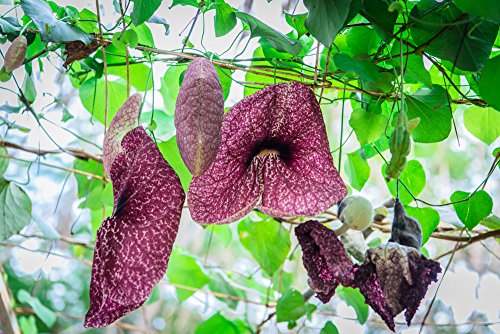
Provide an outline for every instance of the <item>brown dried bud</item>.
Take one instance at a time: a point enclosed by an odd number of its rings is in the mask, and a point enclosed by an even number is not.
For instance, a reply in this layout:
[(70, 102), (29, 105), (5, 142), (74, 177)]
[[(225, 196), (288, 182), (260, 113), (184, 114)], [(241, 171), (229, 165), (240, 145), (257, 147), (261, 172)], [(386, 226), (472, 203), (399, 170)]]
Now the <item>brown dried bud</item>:
[(14, 40), (8, 49), (5, 55), (5, 60), (4, 64), (6, 72), (11, 72), (20, 67), (21, 67), (25, 59), (27, 51), (27, 40), (25, 36), (21, 35)]

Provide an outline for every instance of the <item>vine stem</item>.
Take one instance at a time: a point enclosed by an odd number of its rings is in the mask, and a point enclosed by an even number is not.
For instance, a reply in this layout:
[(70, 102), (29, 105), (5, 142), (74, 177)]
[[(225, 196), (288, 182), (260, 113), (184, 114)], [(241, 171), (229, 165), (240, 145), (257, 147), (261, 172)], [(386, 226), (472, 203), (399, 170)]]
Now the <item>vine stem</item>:
[[(433, 305), (437, 297), (438, 292), (446, 274), (453, 260), (455, 254), (459, 247), (459, 242), (457, 242), (449, 260), (438, 285), (435, 293), (425, 314), (421, 323), (421, 325), (418, 334), (422, 333), (426, 321), (429, 315)], [(464, 229), (462, 229), (460, 236), (463, 234)]]
[[(130, 72), (129, 55), (128, 46), (126, 46), (125, 51), (126, 72), (127, 88), (127, 97), (131, 96), (130, 95)], [(126, 28), (126, 23), (124, 18), (125, 14), (125, 12), (123, 8), (123, 2), (124, 1), (120, 0), (119, 4), (120, 8), (120, 12), (122, 17), (121, 19), (123, 24), (123, 32), (125, 32)]]
[[(104, 44), (101, 48), (103, 60), (103, 67), (105, 79), (105, 101), (104, 124), (104, 134), (106, 133), (106, 129), (108, 124), (108, 107), (109, 101), (108, 103), (109, 98), (108, 77), (108, 72), (105, 47)], [(104, 40), (103, 35), (100, 12), (100, 7), (99, 0), (95, 0), (96, 12), (99, 29), (99, 35), (101, 40)]]

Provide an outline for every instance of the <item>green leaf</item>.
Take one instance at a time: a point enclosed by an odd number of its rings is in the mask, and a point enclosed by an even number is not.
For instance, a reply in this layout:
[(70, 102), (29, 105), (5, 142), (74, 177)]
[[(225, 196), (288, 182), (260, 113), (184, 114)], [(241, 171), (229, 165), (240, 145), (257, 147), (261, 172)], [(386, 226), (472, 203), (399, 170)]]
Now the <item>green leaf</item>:
[(49, 328), (53, 327), (57, 319), (57, 317), (53, 311), (47, 307), (42, 304), (39, 299), (33, 296), (25, 290), (22, 289), (17, 292), (17, 298), (20, 303), (24, 303), (29, 305), (33, 310), (36, 316)]
[(475, 1), (467, 0), (453, 0), (456, 6), (461, 10), (473, 16), (482, 17), (493, 20), (500, 23), (500, 2), (496, 1), (486, 0), (473, 0)]
[[(77, 194), (78, 198), (83, 198), (87, 196), (94, 188), (98, 188), (102, 189), (103, 185), (102, 181), (83, 175), (77, 173), (73, 173), (76, 180), (78, 189)], [(103, 175), (103, 165), (93, 160), (86, 161), (79, 159), (75, 159), (73, 166), (74, 169), (77, 170), (96, 175)]]
[(236, 16), (241, 20), (247, 24), (250, 29), (251, 38), (256, 37), (261, 37), (265, 39), (272, 47), (279, 51), (287, 52), (295, 56), (299, 55), (302, 49), (302, 47), (298, 40), (294, 40), (275, 30), (267, 25), (256, 18), (246, 13), (236, 11)]
[(31, 18), (38, 29), (39, 29), (44, 41), (59, 42), (81, 41), (86, 44), (88, 44), (93, 40), (93, 36), (85, 32), (79, 28), (57, 19), (56, 18), (49, 4), (42, 0), (21, 0), (20, 5), (26, 15)]
[(354, 27), (348, 30), (346, 34), (346, 41), (349, 48), (354, 56), (361, 55), (368, 55), (376, 52), (380, 44), (380, 40), (375, 30), (369, 27), (365, 26), (360, 26), (358, 27)]
[(32, 204), (30, 199), (23, 189), (14, 183), (6, 180), (2, 177), (0, 177), (0, 240), (5, 240), (17, 233), (24, 227), (30, 223), (31, 217)]
[[(419, 161), (415, 160), (410, 160), (401, 174), (400, 177), (401, 182), (409, 189), (412, 194), (416, 197), (420, 194), (425, 187), (426, 183), (426, 175), (422, 165)], [(399, 192), (400, 200), (403, 204), (407, 204), (413, 202), (413, 198), (408, 191), (404, 186), (400, 184), (399, 187)], [(393, 197), (396, 197), (396, 179), (391, 179), (388, 183), (386, 180), (386, 183), (390, 192)], [(385, 175), (385, 170), (386, 166), (384, 164), (382, 173)]]
[[(258, 74), (250, 72), (247, 72), (245, 76), (245, 81), (250, 82), (257, 82), (270, 85), (275, 83), (274, 78), (267, 76), (262, 76)], [(256, 92), (263, 87), (257, 87), (253, 85), (246, 85), (244, 88), (244, 97), (248, 96)], [(260, 46), (254, 50), (252, 58), (264, 58), (263, 48), (264, 47)], [(270, 64), (266, 61), (252, 61), (251, 66), (267, 65)], [(283, 81), (276, 78), (276, 83)]]
[(27, 317), (25, 316), (20, 316), (19, 319), (19, 325), (20, 329), (23, 334), (38, 334), (38, 329), (36, 325), (36, 320), (34, 316), (31, 315)]
[(273, 283), (273, 289), (278, 292), (283, 294), (288, 289), (292, 286), (294, 278), (294, 275), (288, 272), (284, 271), (280, 272), (278, 275), (274, 275), (272, 285)]
[(447, 91), (441, 86), (437, 85), (433, 85), (432, 90), (427, 88), (423, 88), (410, 95), (406, 95), (406, 100), (408, 109), (407, 114), (409, 120), (416, 118), (420, 118), (420, 123), (411, 133), (412, 137), (415, 142), (426, 143), (432, 143), (442, 141), (448, 137), (452, 128), (452, 112), (448, 102), (449, 97)]
[(240, 333), (237, 326), (231, 321), (224, 317), (218, 312), (198, 326), (195, 331), (195, 334), (211, 334), (215, 333), (228, 334), (238, 334)]
[(210, 231), (214, 233), (221, 240), (223, 245), (226, 247), (229, 245), (232, 240), (232, 231), (228, 224), (223, 224), (221, 225), (210, 225)]
[(382, 79), (381, 75), (378, 70), (377, 66), (368, 60), (356, 59), (352, 58), (345, 54), (341, 53), (336, 53), (332, 58), (336, 66), (346, 72), (354, 72), (360, 76), (362, 80), (368, 82), (373, 81), (377, 81)]
[(162, 83), (160, 90), (160, 92), (163, 98), (165, 109), (165, 113), (168, 115), (174, 115), (176, 99), (179, 91), (180, 85), (180, 78), (181, 74), (183, 74), (187, 67), (187, 65), (180, 65), (176, 66), (170, 66), (167, 70), (161, 81)]
[[(167, 36), (170, 34), (170, 25), (164, 18), (160, 18), (154, 15), (146, 22), (154, 24), (162, 25), (165, 31), (164, 35)], [(154, 45), (154, 41), (151, 39), (152, 40), (152, 44)]]
[(32, 77), (27, 72), (26, 74), (23, 83), (22, 87), (24, 96), (25, 96), (26, 100), (32, 103), (36, 100), (37, 94), (36, 88), (33, 81)]
[(330, 321), (328, 321), (322, 329), (321, 328), (320, 334), (339, 334), (339, 332), (336, 326)]
[(500, 87), (500, 56), (497, 56), (488, 60), (488, 61), (482, 70), (479, 82), (479, 91), (483, 99), (491, 106), (499, 111), (500, 111), (500, 96), (498, 93), (498, 87)]
[(349, 123), (355, 132), (359, 143), (363, 145), (370, 143), (376, 140), (383, 135), (388, 122), (388, 117), (382, 114), (377, 114), (374, 112), (368, 112), (361, 108), (353, 110)]
[(345, 301), (347, 305), (351, 306), (355, 310), (358, 320), (361, 324), (365, 323), (368, 317), (369, 311), (368, 306), (365, 302), (364, 296), (360, 293), (359, 289), (355, 289), (341, 286), (337, 288), (336, 293), (341, 299)]
[(198, 8), (198, 4), (197, 0), (173, 0), (172, 5), (168, 8), (170, 9), (178, 5), (185, 6), (190, 6)]
[(237, 21), (236, 19), (236, 15), (234, 12), (233, 8), (229, 5), (225, 3), (215, 4), (215, 8), (216, 12), (214, 22), (215, 36), (219, 37), (223, 36), (230, 32), (236, 25)]
[(151, 129), (151, 131), (154, 131), (155, 138), (159, 141), (166, 141), (172, 138), (175, 134), (174, 115), (167, 115), (163, 110), (155, 109), (154, 113), (151, 111), (143, 112), (141, 115), (142, 124), (146, 127), (149, 127), (151, 123), (151, 119), (153, 116), (153, 122), (158, 127), (155, 129)]
[(145, 22), (154, 14), (161, 4), (163, 0), (134, 0), (134, 6), (132, 11), (131, 16), (132, 23), (136, 26), (140, 25), (140, 24)]
[(362, 155), (360, 151), (356, 151), (347, 155), (347, 160), (345, 163), (345, 171), (349, 180), (349, 184), (354, 188), (360, 192), (368, 180), (370, 175), (370, 167), (364, 155)]
[(320, 42), (327, 47), (330, 47), (337, 34), (343, 26), (349, 13), (351, 0), (304, 0), (304, 4), (309, 12), (305, 25), (310, 33)]
[(18, 20), (14, 17), (0, 17), (0, 31), (3, 35), (12, 34), (17, 34), (22, 30), (22, 26), (19, 24)]
[[(493, 204), (493, 200), (487, 192), (483, 190), (479, 190), (467, 201), (452, 204), (460, 220), (470, 231), (476, 226), (492, 212)], [(459, 201), (467, 198), (470, 194), (469, 192), (459, 191), (455, 191), (452, 195), (450, 199), (453, 202)]]
[(480, 224), (492, 230), (496, 230), (500, 229), (500, 217), (496, 216), (497, 215), (492, 214), (481, 221)]
[(250, 252), (252, 256), (259, 264), (266, 273), (271, 276), (277, 271), (284, 262), (290, 250), (291, 244), (290, 237), (290, 233), (286, 230), (273, 218), (259, 213), (257, 217), (251, 215), (241, 221), (238, 225), (238, 233), (241, 244)]
[(129, 46), (133, 48), (137, 46), (139, 41), (137, 33), (133, 30), (132, 29), (128, 29), (123, 32), (118, 32), (114, 34), (113, 35), (112, 39), (113, 45), (118, 48), (124, 50)]
[(306, 17), (307, 19), (307, 14), (303, 14), (293, 15), (286, 13), (285, 12), (285, 17), (286, 21), (290, 26), (296, 30), (299, 38), (307, 33), (308, 31), (305, 25)]
[[(234, 288), (220, 273), (216, 273), (211, 275), (211, 279), (209, 283), (209, 289), (214, 292), (237, 298), (243, 299), (245, 298), (245, 294), (242, 290)], [(238, 305), (238, 300), (237, 300), (215, 296), (217, 298), (228, 305), (231, 309), (236, 309)]]
[(99, 33), (99, 30), (97, 26), (97, 15), (85, 7), (81, 12), (78, 13), (77, 18), (78, 16), (78, 21), (76, 25), (78, 27), (87, 33)]
[[(0, 175), (3, 175), (7, 169), (9, 164), (9, 159), (7, 158), (0, 157)], [(0, 156), (8, 156), (8, 152), (6, 148), (2, 146), (0, 148)]]
[[(179, 285), (200, 289), (208, 283), (210, 279), (203, 271), (198, 264), (196, 260), (192, 257), (183, 253), (178, 247), (175, 246), (169, 260), (167, 272), (167, 276), (170, 282)], [(177, 294), (180, 302), (184, 301), (195, 293), (195, 291), (184, 289), (180, 287), (176, 287)]]
[[(105, 86), (106, 86), (104, 78), (99, 79), (92, 77), (84, 82), (80, 88), (79, 92), (81, 101), (84, 107), (90, 112), (93, 117), (103, 124), (104, 124), (105, 114)], [(108, 126), (118, 109), (120, 108), (127, 98), (126, 85), (122, 80), (118, 81), (108, 81), (108, 116), (107, 120)]]
[(464, 113), (464, 124), (468, 131), (472, 133), (474, 136), (488, 145), (491, 145), (500, 135), (500, 112), (492, 108), (483, 108), (476, 106), (470, 106)]
[(175, 136), (166, 141), (157, 145), (159, 149), (165, 159), (170, 165), (174, 170), (179, 177), (184, 190), (187, 192), (192, 178), (192, 175), (187, 168), (183, 161), (178, 148), (176, 141), (176, 137)]
[[(429, 71), (425, 68), (423, 59), (423, 55), (417, 55), (413, 54), (409, 55), (404, 55), (406, 53), (411, 50), (405, 45), (403, 45), (403, 64), (405, 65), (405, 71), (404, 76), (405, 82), (410, 83), (416, 83), (421, 82), (427, 87), (432, 89), (432, 80)], [(400, 42), (396, 40), (393, 44), (393, 46), (391, 50), (392, 64), (399, 73), (400, 71), (400, 57), (401, 51)]]
[(397, 11), (389, 12), (389, 2), (382, 0), (363, 0), (365, 12), (369, 15), (368, 16), (371, 20), (377, 24), (373, 24), (374, 28), (377, 33), (383, 40), (387, 42), (392, 39), (392, 34), (394, 30), (394, 26), (396, 22), (398, 15)]
[[(423, 45), (431, 41), (430, 45), (425, 48), (425, 52), (441, 59), (450, 61), (459, 69), (467, 71), (479, 71), (488, 59), (494, 42), (498, 32), (498, 24), (477, 18), (470, 19), (466, 16), (461, 19), (463, 12), (460, 10), (451, 2), (441, 3), (434, 0), (421, 0), (411, 9), (410, 17), (415, 19), (410, 19), (410, 29), (411, 35), (416, 45)], [(436, 34), (441, 34), (435, 39)], [(479, 5), (474, 2), (473, 6)]]
[(277, 322), (288, 322), (297, 320), (306, 314), (306, 307), (303, 295), (298, 291), (293, 289), (289, 289), (281, 296), (277, 303), (276, 310)]
[(440, 221), (440, 216), (438, 212), (434, 209), (429, 207), (425, 208), (421, 208), (406, 206), (405, 208), (408, 215), (415, 218), (419, 223), (421, 227), (422, 231), (422, 246), (426, 243), (431, 235), (437, 227)]
[[(149, 90), (153, 88), (152, 71), (151, 67), (141, 63), (137, 63), (135, 64), (129, 64), (130, 84), (134, 87), (139, 91), (144, 91)], [(127, 69), (126, 64), (122, 66), (112, 66), (108, 67), (108, 74), (116, 75), (126, 80), (127, 76)]]

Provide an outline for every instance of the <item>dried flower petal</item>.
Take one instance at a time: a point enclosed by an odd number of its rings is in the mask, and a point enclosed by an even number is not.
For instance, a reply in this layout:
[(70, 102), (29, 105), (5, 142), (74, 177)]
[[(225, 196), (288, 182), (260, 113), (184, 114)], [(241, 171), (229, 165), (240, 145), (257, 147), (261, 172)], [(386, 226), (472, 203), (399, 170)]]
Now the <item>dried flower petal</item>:
[(437, 280), (437, 275), (441, 270), (439, 263), (424, 257), (414, 248), (391, 242), (385, 245), (367, 251), (365, 262), (360, 267), (356, 269), (354, 287), (359, 287), (367, 302), (383, 319), (390, 328), (394, 331), (394, 322), (393, 318), (404, 310), (406, 319), (409, 325), (421, 301), (424, 297), (430, 283)]
[(216, 155), (221, 139), (221, 128), (224, 112), (224, 97), (218, 74), (211, 61), (206, 58), (200, 57), (192, 61), (187, 69), (177, 97), (175, 114), (176, 138), (181, 156), (191, 173), (195, 176), (203, 174), (209, 167)]
[(125, 314), (141, 306), (150, 294), (155, 284), (164, 276), (172, 248), (177, 232), (184, 200), (184, 194), (179, 178), (165, 160), (154, 143), (141, 126), (126, 134), (122, 141), (123, 152), (119, 153), (114, 160), (110, 173), (113, 183), (115, 203), (113, 216), (106, 219), (98, 230), (95, 249), (90, 290), (90, 308), (85, 319), (84, 327), (98, 327), (107, 326)]
[(103, 152), (103, 164), (105, 172), (109, 175), (114, 161), (122, 149), (121, 143), (124, 136), (138, 125), (138, 119), (142, 103), (142, 94), (136, 93), (128, 98), (114, 116), (104, 137)]
[(382, 288), (381, 284), (377, 276), (375, 265), (369, 261), (360, 266), (355, 265), (354, 271), (355, 275), (355, 278), (349, 286), (360, 289), (361, 294), (365, 297), (365, 303), (369, 305), (377, 314), (379, 314), (388, 327), (393, 331), (395, 330), (394, 316), (392, 314), (387, 304)]
[(9, 47), (5, 55), (4, 64), (6, 72), (11, 72), (20, 67), (21, 67), (25, 59), (27, 51), (27, 38), (23, 35), (21, 35), (14, 39), (12, 43)]
[(324, 303), (328, 302), (334, 294), (338, 284), (349, 286), (354, 276), (351, 273), (353, 264), (346, 253), (342, 244), (334, 232), (317, 221), (311, 220), (301, 224), (295, 228), (296, 235), (303, 252), (302, 260), (309, 277), (308, 282), (311, 289), (317, 293), (317, 297)]
[(255, 207), (267, 214), (274, 216), (314, 216), (341, 200), (347, 193), (345, 186), (333, 164), (320, 107), (312, 91), (305, 85), (295, 82), (289, 84), (282, 83), (270, 86), (244, 99), (234, 106), (224, 118), (222, 126), (222, 141), (214, 161), (203, 175), (193, 178), (189, 191), (188, 202), (193, 219), (201, 224), (228, 223), (243, 217)]
[(401, 202), (396, 198), (394, 212), (394, 217), (391, 230), (391, 238), (388, 240), (391, 242), (395, 242), (402, 245), (412, 247), (419, 251), (421, 247), (422, 241), (422, 232), (421, 227), (417, 220), (407, 215)]

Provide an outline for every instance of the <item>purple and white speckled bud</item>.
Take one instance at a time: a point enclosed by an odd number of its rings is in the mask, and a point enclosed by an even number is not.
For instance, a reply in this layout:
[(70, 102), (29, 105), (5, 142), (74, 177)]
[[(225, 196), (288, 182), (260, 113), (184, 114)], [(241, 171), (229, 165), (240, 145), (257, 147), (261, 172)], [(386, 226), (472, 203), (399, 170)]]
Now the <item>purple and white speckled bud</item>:
[(224, 112), (224, 97), (218, 74), (211, 61), (203, 57), (199, 57), (192, 61), (187, 69), (177, 97), (174, 121), (176, 129), (176, 138), (181, 156), (190, 172), (195, 176), (203, 174), (209, 167), (216, 155), (221, 139), (221, 128)]
[(27, 40), (25, 36), (21, 35), (16, 38), (9, 47), (5, 55), (4, 64), (6, 72), (11, 72), (20, 67), (21, 67), (25, 59), (27, 51)]

